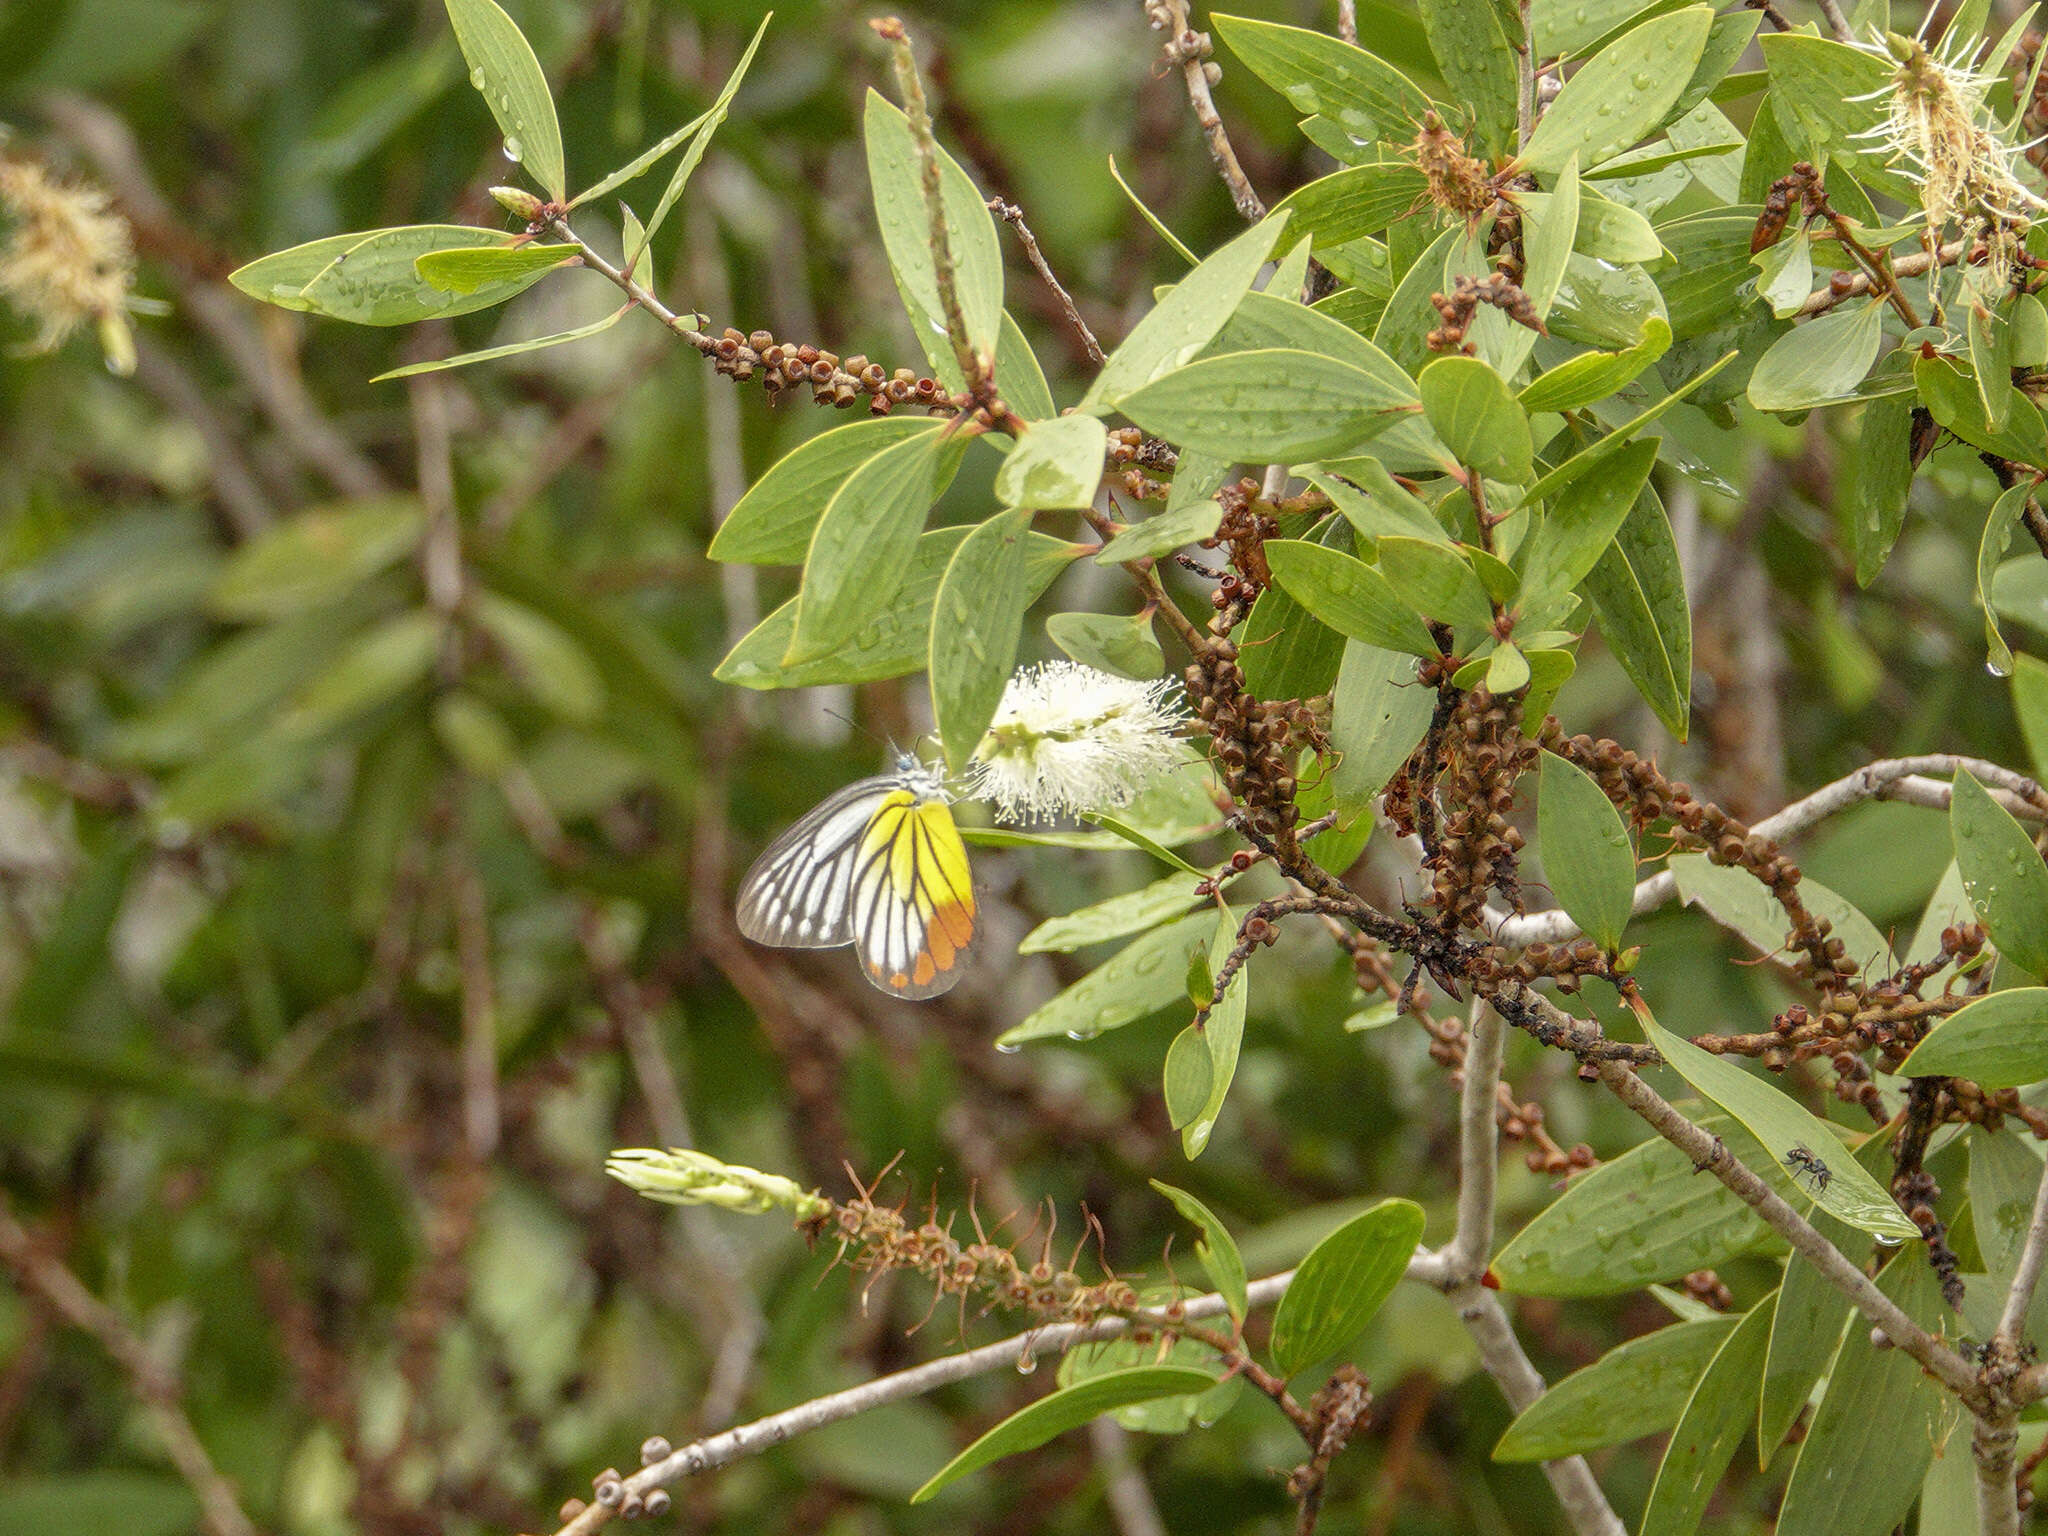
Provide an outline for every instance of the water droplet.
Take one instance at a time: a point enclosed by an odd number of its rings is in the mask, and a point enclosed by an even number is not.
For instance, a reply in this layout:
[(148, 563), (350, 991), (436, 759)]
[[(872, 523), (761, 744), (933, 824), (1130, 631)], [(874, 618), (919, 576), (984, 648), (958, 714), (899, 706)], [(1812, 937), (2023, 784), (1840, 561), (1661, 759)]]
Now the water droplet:
[(1093, 1029), (1070, 1029), (1065, 1033), (1068, 1039), (1078, 1042), (1086, 1042), (1095, 1038), (1100, 1031)]
[(1639, 73), (1633, 77), (1632, 84), (1637, 91), (1649, 91), (1656, 83), (1652, 77), (1647, 74)]
[(1021, 1044), (1014, 1042), (1006, 1042), (998, 1041), (995, 1048), (999, 1054), (1020, 1054), (1022, 1049)]
[(1994, 657), (1989, 657), (1986, 662), (1986, 669), (1993, 677), (2005, 678), (2011, 675), (2011, 666)]
[(508, 161), (517, 163), (523, 158), (523, 146), (518, 138), (508, 136), (504, 143), (503, 152)]
[(1016, 1370), (1021, 1375), (1029, 1375), (1035, 1372), (1038, 1364), (1034, 1353), (1028, 1349), (1020, 1354), (1016, 1362)]
[(487, 81), (486, 72), (479, 67), (471, 70), (469, 77), (472, 87), (481, 91), (486, 87)]

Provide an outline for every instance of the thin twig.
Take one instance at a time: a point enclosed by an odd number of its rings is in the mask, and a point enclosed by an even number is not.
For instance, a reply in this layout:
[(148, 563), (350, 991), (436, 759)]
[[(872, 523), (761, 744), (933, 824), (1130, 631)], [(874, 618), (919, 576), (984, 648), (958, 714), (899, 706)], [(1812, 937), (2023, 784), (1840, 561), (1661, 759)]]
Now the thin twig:
[(1495, 1110), (1507, 1030), (1506, 1022), (1478, 997), (1472, 1003), (1467, 1047), (1462, 1068), (1457, 1229), (1452, 1241), (1443, 1251), (1452, 1283), (1461, 1287), (1476, 1283), (1492, 1252), (1498, 1163), (1498, 1128)]
[(1031, 265), (1058, 301), (1069, 324), (1079, 338), (1090, 361), (1099, 368), (1105, 362), (1105, 355), (1096, 337), (1080, 313), (1073, 299), (1052, 270), (1019, 207), (997, 197), (988, 200), (989, 209), (1015, 230)]
[(1338, 0), (1338, 11), (1337, 26), (1340, 39), (1355, 46), (1358, 42), (1358, 30), (1356, 10), (1356, 0)]
[(1181, 70), (1193, 111), (1216, 169), (1230, 192), (1236, 209), (1246, 221), (1255, 223), (1264, 217), (1266, 208), (1240, 165), (1213, 100), (1206, 68), (1211, 48), (1209, 36), (1192, 28), (1185, 0), (1159, 0), (1147, 6), (1148, 15), (1163, 19), (1170, 35), (1162, 50), (1167, 60)]
[[(1892, 799), (1946, 810), (1952, 793), (1950, 785), (1923, 776), (1967, 771), (1991, 788), (1995, 797), (2018, 816), (2035, 821), (2048, 820), (2048, 793), (2035, 781), (1989, 761), (1948, 753), (1877, 761), (1818, 790), (1754, 825), (1753, 832), (1780, 841), (1805, 831), (1857, 803), (1872, 799)], [(1494, 944), (1520, 949), (1534, 943), (1563, 943), (1579, 935), (1580, 930), (1563, 911), (1555, 910), (1505, 918), (1491, 934)], [(1676, 877), (1666, 870), (1637, 884), (1632, 910), (1638, 917), (1665, 905), (1677, 895)]]
[[(1830, 310), (1848, 299), (1868, 294), (1879, 286), (1867, 271), (1855, 273), (1839, 290), (1831, 285), (1815, 291), (1802, 303), (1794, 318), (1804, 318)], [(1925, 273), (1935, 262), (1926, 251), (1920, 251), (1889, 261), (1889, 271), (1894, 280)], [(1959, 240), (1940, 247), (1939, 262), (1942, 266), (1952, 265), (1973, 253), (1976, 244), (1968, 240)]]
[(968, 391), (979, 402), (990, 396), (989, 360), (975, 350), (960, 299), (956, 265), (945, 214), (937, 146), (927, 103), (907, 33), (900, 18), (891, 16), (869, 22), (876, 34), (890, 44), (892, 61), (919, 161), (920, 181), (928, 219), (928, 240), (942, 319)]
[(497, 1012), (486, 892), (470, 854), (459, 837), (451, 840), (445, 873), (451, 889), (461, 986), (460, 991), (463, 1125), (468, 1152), (480, 1163), (490, 1158), (498, 1144), (501, 1126), (498, 1086)]
[(1837, 0), (1815, 0), (1824, 17), (1835, 40), (1844, 44), (1854, 44), (1854, 34), (1847, 17)]
[(24, 1289), (37, 1295), (66, 1322), (93, 1337), (126, 1372), (145, 1415), (178, 1472), (200, 1501), (202, 1523), (211, 1536), (257, 1536), (257, 1528), (242, 1508), (235, 1486), (213, 1463), (182, 1404), (180, 1388), (174, 1376), (119, 1313), (93, 1294), (66, 1265), (45, 1251), (4, 1205), (0, 1205), (0, 1257)]
[(1920, 1326), (1754, 1172), (1741, 1163), (1722, 1142), (1684, 1116), (1628, 1066), (1605, 1061), (1595, 1067), (1602, 1082), (1664, 1138), (1688, 1154), (1698, 1167), (1711, 1173), (1748, 1205), (1897, 1346), (1974, 1411), (1987, 1403), (1984, 1390), (1971, 1366), (1955, 1350)]
[(2038, 1186), (2030, 1220), (2012, 1282), (2007, 1295), (1995, 1338), (2016, 1348), (2048, 1255), (2048, 1176), (2044, 1176)]

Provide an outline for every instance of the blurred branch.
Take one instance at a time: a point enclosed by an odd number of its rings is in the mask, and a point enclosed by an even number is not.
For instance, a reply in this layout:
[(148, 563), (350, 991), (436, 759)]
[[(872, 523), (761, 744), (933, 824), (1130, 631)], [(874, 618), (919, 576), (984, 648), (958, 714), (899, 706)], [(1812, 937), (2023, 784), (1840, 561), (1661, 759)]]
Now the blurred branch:
[(545, 440), (522, 459), (517, 477), (498, 490), (479, 512), (476, 530), (486, 544), (501, 538), (517, 516), (602, 435), (636, 387), (650, 373), (665, 350), (656, 342), (637, 354), (618, 371), (612, 386), (585, 396), (558, 418)]
[(1130, 1434), (1112, 1417), (1105, 1415), (1092, 1420), (1088, 1427), (1092, 1451), (1104, 1477), (1104, 1492), (1119, 1536), (1168, 1536), (1167, 1530), (1132, 1451)]
[(460, 974), (461, 1066), (464, 1135), (469, 1153), (481, 1163), (497, 1149), (501, 1128), (498, 1088), (497, 1009), (486, 892), (472, 856), (459, 835), (450, 841), (445, 874), (451, 887)]
[[(2020, 818), (2037, 822), (2048, 821), (2048, 793), (2034, 780), (1986, 760), (1950, 754), (1933, 754), (1874, 762), (1754, 824), (1752, 832), (1779, 842), (1796, 835), (1856, 804), (1872, 799), (1885, 799), (1944, 810), (1950, 805), (1951, 784), (1923, 776), (1967, 771), (1987, 785), (1998, 801)], [(1578, 936), (1580, 930), (1561, 909), (1504, 918), (1493, 931), (1492, 942), (1505, 948), (1522, 948), (1535, 943), (1561, 943)], [(1639, 917), (1664, 905), (1677, 895), (1676, 877), (1667, 870), (1641, 881), (1636, 888), (1632, 912)]]
[(247, 540), (262, 531), (274, 521), (274, 509), (242, 454), (241, 446), (214, 408), (210, 398), (175, 357), (146, 334), (138, 338), (136, 380), (172, 414), (190, 424), (205, 442), (208, 477), (236, 540)]
[[(180, 308), (205, 331), (250, 389), (257, 402), (294, 451), (350, 497), (368, 497), (391, 489), (384, 474), (324, 417), (300, 379), (272, 358), (241, 298), (179, 258), (179, 242), (171, 242), (169, 272), (178, 291)], [(172, 206), (150, 178), (133, 135), (122, 119), (93, 99), (61, 91), (42, 98), (42, 106), (56, 127), (87, 155), (132, 222), (180, 231)]]
[(1099, 368), (1106, 358), (1098, 340), (1078, 310), (1072, 297), (1053, 272), (1019, 207), (997, 197), (988, 200), (988, 208), (1014, 229), (1030, 263), (1058, 302), (1069, 324), (1081, 341), (1089, 360)]
[(233, 1484), (214, 1465), (184, 1409), (177, 1380), (118, 1312), (94, 1295), (67, 1266), (45, 1251), (6, 1207), (0, 1195), (0, 1262), (9, 1268), (24, 1291), (38, 1297), (68, 1323), (94, 1338), (126, 1373), (147, 1419), (177, 1470), (199, 1500), (204, 1527), (213, 1536), (257, 1536), (257, 1529), (243, 1510)]

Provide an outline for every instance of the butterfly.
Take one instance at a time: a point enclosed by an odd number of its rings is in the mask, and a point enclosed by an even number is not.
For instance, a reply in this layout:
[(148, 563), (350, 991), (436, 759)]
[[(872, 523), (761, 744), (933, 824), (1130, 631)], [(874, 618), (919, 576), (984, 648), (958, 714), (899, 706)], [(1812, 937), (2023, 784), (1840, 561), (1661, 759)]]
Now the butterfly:
[(965, 845), (956, 827), (942, 776), (910, 753), (900, 753), (893, 771), (853, 783), (827, 798), (774, 841), (749, 869), (738, 890), (737, 919), (741, 933), (755, 942), (782, 947), (823, 948), (855, 944), (864, 973), (878, 989), (909, 1000), (939, 996), (956, 984), (976, 931), (976, 909)]

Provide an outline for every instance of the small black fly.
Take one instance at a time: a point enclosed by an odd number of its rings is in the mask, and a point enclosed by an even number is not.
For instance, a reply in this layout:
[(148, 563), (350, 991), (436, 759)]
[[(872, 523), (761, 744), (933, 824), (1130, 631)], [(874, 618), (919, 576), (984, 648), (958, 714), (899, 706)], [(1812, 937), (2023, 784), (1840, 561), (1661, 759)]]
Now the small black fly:
[(1820, 1157), (1803, 1145), (1795, 1145), (1784, 1157), (1783, 1164), (1796, 1179), (1804, 1179), (1816, 1195), (1824, 1193), (1828, 1187), (1832, 1177), (1830, 1170)]

